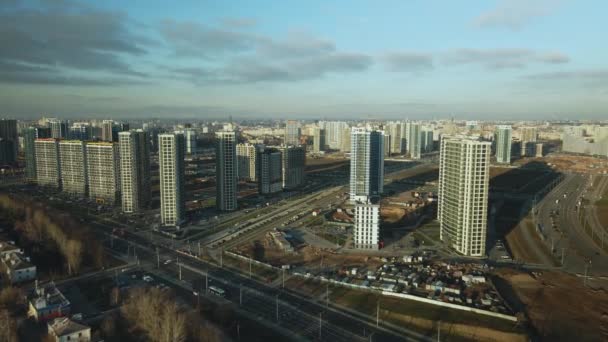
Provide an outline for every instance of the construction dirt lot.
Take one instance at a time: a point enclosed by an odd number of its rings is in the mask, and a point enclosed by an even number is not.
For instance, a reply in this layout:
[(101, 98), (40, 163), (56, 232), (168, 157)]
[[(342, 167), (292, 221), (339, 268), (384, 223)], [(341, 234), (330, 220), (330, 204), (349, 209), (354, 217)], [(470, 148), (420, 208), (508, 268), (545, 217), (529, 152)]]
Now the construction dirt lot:
[(511, 302), (516, 302), (530, 320), (530, 324), (541, 341), (608, 341), (608, 294), (605, 289), (601, 288), (584, 287), (582, 278), (559, 272), (545, 272), (541, 274), (531, 274), (505, 269), (496, 272), (498, 278), (494, 283), (500, 282), (501, 292)]
[(514, 165), (521, 165), (533, 162), (539, 162), (546, 163), (551, 167), (558, 171), (565, 172), (588, 173), (593, 173), (597, 174), (606, 172), (608, 174), (608, 160), (589, 156), (572, 155), (564, 154), (556, 154), (554, 155), (548, 156), (541, 158), (531, 158), (521, 159), (515, 162)]
[(287, 264), (293, 267), (301, 266), (305, 265), (310, 268), (315, 268), (315, 264), (320, 268), (331, 267), (329, 268), (358, 267), (365, 266), (371, 268), (376, 268), (381, 266), (382, 262), (379, 257), (372, 257), (356, 255), (342, 254), (338, 254), (308, 245), (303, 245), (297, 248), (295, 252), (286, 252), (279, 248), (273, 240), (267, 234), (264, 239), (257, 240), (240, 245), (234, 250), (239, 254), (251, 256), (256, 260), (279, 267)]

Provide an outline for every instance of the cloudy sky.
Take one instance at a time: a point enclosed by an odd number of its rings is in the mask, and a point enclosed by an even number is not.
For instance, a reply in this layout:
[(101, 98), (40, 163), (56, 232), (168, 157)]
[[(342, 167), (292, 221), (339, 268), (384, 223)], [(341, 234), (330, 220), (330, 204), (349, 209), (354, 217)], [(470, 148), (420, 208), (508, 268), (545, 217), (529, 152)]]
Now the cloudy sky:
[(41, 1), (0, 0), (0, 116), (29, 117), (48, 115), (68, 118), (83, 117), (110, 117), (115, 118), (160, 117), (220, 118), (228, 117), (373, 118), (437, 118), (453, 116), (464, 119), (502, 118), (515, 119), (608, 118), (608, 47), (606, 43), (608, 2), (601, 0), (469, 0), (465, 1), (415, 0), (273, 1), (269, 0), (225, 1), (189, 0), (167, 1), (148, 0), (132, 1), (117, 0), (89, 1), (53, 0)]

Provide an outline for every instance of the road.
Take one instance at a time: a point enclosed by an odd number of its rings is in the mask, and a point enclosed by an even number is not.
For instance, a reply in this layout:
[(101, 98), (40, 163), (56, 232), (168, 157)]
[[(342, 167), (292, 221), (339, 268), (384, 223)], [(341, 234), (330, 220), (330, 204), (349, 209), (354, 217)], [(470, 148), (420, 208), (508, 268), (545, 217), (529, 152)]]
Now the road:
[(537, 221), (543, 226), (543, 230), (546, 237), (545, 241), (549, 248), (553, 247), (555, 257), (561, 263), (563, 258), (563, 269), (568, 272), (578, 274), (584, 274), (589, 265), (590, 260), (592, 266), (589, 274), (608, 275), (608, 259), (605, 254), (591, 239), (583, 230), (579, 216), (587, 214), (576, 209), (578, 202), (585, 194), (590, 184), (591, 178), (585, 175), (575, 174), (568, 174), (562, 183), (546, 196), (538, 205)]

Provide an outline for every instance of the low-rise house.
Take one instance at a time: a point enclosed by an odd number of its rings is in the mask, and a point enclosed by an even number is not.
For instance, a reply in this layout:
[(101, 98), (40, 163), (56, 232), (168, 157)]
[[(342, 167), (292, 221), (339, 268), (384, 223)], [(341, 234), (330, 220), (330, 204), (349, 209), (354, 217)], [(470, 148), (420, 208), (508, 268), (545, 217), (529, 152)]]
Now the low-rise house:
[(49, 283), (42, 287), (37, 286), (32, 296), (29, 301), (29, 305), (28, 316), (34, 318), (35, 320), (44, 322), (54, 318), (66, 316), (70, 314), (71, 304), (59, 290), (55, 287), (54, 283)]
[(12, 253), (7, 253), (1, 256), (2, 263), (6, 271), (7, 276), (11, 283), (14, 284), (29, 281), (36, 279), (36, 266), (31, 263), (28, 258), (19, 253), (14, 252)]
[(83, 324), (75, 322), (66, 317), (60, 317), (52, 320), (47, 323), (48, 333), (56, 342), (87, 342), (91, 341), (91, 328)]
[(12, 253), (22, 253), (22, 250), (16, 246), (14, 244), (11, 240), (10, 242), (5, 241), (1, 241), (0, 244), (0, 257), (4, 257), (4, 255)]

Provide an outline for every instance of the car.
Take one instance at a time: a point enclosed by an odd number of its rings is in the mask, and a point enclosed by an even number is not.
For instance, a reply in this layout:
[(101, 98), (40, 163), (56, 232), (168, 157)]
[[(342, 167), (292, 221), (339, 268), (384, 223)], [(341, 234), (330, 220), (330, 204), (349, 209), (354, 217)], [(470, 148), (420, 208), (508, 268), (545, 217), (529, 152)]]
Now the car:
[(163, 264), (166, 265), (170, 264), (172, 261), (171, 259), (168, 259), (164, 261)]
[(144, 275), (142, 278), (142, 280), (149, 283), (153, 281), (153, 278), (152, 277), (148, 275)]

